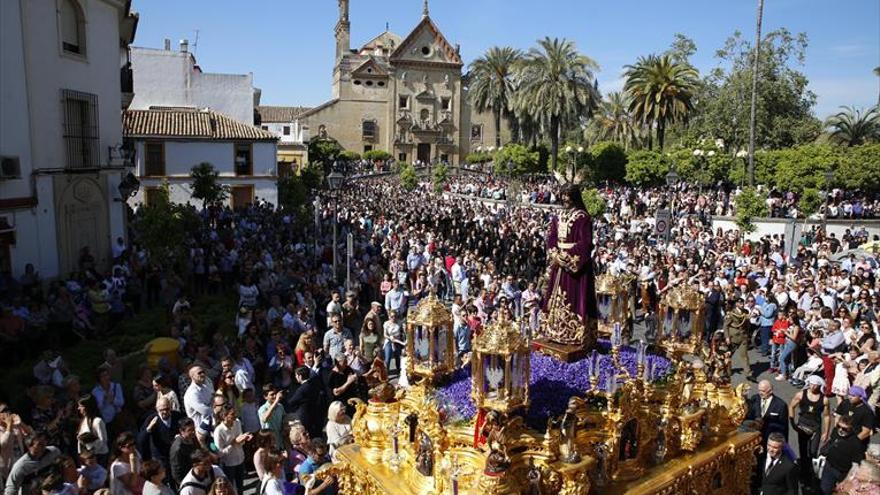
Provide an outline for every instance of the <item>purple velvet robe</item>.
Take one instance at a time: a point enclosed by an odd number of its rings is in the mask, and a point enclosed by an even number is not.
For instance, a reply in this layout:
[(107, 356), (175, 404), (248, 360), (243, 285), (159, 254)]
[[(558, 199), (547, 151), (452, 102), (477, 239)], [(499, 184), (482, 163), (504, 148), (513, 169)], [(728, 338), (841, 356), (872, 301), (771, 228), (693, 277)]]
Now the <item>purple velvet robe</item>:
[[(566, 236), (560, 239), (560, 218), (565, 218), (570, 212), (564, 213), (559, 217), (554, 217), (551, 223), (547, 241), (547, 248), (548, 252), (554, 248), (565, 252), (572, 256), (578, 256), (572, 271), (555, 264), (551, 265), (548, 291), (554, 290), (557, 286), (565, 292), (567, 303), (571, 310), (582, 318), (585, 324), (598, 318), (596, 299), (594, 271), (592, 260), (592, 221), (590, 215), (584, 211), (579, 211), (570, 225)], [(547, 305), (554, 293), (549, 292), (544, 299), (544, 310), (548, 310)]]

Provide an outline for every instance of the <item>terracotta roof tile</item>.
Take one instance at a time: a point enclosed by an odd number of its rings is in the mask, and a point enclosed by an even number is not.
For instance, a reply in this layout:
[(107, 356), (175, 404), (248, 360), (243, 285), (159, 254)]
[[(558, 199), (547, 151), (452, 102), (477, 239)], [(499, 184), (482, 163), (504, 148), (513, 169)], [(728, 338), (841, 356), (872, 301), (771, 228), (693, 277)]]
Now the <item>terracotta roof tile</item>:
[(294, 121), (301, 114), (311, 109), (308, 107), (303, 107), (297, 106), (293, 107), (287, 106), (258, 106), (257, 109), (261, 117), (261, 121), (264, 123), (286, 123)]
[(272, 141), (277, 140), (276, 136), (257, 127), (242, 123), (222, 114), (209, 110), (204, 110), (181, 108), (166, 108), (162, 109), (138, 110), (128, 110), (123, 113), (123, 132), (125, 137), (165, 137), (222, 140), (239, 140)]

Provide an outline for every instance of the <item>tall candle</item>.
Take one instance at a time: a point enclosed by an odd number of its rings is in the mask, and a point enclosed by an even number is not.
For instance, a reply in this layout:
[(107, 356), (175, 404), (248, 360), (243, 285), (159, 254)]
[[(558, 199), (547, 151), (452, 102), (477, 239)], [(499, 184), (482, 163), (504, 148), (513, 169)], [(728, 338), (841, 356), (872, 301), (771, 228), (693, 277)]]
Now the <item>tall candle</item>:
[(393, 450), (395, 455), (399, 454), (399, 444), (397, 435), (394, 435), (392, 439), (393, 443)]

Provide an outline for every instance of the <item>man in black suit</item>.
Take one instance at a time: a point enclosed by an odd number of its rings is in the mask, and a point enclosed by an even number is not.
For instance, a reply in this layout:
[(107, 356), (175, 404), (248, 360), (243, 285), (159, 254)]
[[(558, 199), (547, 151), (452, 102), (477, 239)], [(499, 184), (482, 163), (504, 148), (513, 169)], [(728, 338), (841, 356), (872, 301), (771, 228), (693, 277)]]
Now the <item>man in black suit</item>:
[(788, 407), (785, 401), (773, 394), (772, 384), (767, 380), (761, 380), (758, 385), (758, 394), (748, 398), (748, 407), (746, 419), (759, 422), (763, 443), (767, 442), (770, 434), (776, 432), (781, 434), (784, 442), (788, 442), (789, 424)]
[(158, 398), (156, 405), (156, 411), (147, 417), (138, 435), (138, 445), (144, 459), (154, 459), (160, 461), (170, 474), (170, 462), (169, 464), (171, 446), (179, 430), (180, 421), (185, 417), (181, 412), (172, 410), (171, 402), (165, 398)]
[(322, 419), (326, 419), (326, 408), (324, 404), (323, 387), (318, 376), (312, 377), (309, 368), (301, 367), (295, 370), (295, 378), (299, 385), (288, 400), (287, 407), (291, 414), (304, 425), (312, 438), (320, 437), (323, 426)]
[(797, 473), (793, 462), (783, 452), (786, 441), (782, 434), (778, 432), (771, 432), (766, 444), (766, 454), (762, 456), (763, 462), (759, 462), (757, 466), (760, 483), (760, 495), (797, 495), (798, 489)]

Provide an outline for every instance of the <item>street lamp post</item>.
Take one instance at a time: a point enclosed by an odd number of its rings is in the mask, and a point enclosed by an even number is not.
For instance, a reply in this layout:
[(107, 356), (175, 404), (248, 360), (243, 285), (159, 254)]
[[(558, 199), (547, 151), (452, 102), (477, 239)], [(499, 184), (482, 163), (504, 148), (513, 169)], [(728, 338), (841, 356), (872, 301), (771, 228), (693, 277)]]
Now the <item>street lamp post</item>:
[(338, 258), (337, 253), (338, 249), (337, 234), (338, 202), (338, 190), (342, 185), (345, 179), (344, 175), (334, 170), (327, 176), (327, 184), (332, 194), (334, 203), (333, 214), (333, 267), (333, 272), (334, 282), (336, 281), (338, 274)]
[[(673, 222), (677, 222), (676, 207), (675, 202), (676, 194), (675, 187), (679, 181), (680, 177), (674, 169), (670, 169), (670, 171), (666, 174), (665, 179), (667, 185), (672, 195), (672, 199), (670, 203), (670, 211)], [(668, 237), (671, 237), (671, 227), (670, 225)]]
[(745, 150), (741, 150), (737, 152), (735, 156), (743, 160), (743, 173), (741, 183), (741, 187), (744, 187), (744, 183), (747, 171), (746, 172), (746, 167), (748, 159), (748, 152)]

